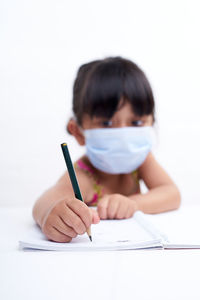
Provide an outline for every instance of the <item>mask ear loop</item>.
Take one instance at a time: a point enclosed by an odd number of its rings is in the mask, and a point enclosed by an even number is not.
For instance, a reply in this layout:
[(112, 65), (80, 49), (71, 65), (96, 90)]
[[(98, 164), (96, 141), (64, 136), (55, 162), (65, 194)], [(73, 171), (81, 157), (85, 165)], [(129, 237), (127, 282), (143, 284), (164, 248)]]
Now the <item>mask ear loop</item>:
[(82, 127), (82, 126), (78, 124), (77, 119), (75, 117), (73, 118), (77, 124), (80, 131), (83, 135), (85, 138), (85, 131)]

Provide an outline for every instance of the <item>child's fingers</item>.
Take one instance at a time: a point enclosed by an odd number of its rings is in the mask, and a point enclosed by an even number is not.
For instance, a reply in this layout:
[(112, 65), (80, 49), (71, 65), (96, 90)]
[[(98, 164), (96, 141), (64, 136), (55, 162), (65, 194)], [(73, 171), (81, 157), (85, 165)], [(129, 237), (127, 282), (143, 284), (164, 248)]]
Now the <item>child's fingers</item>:
[(116, 216), (117, 212), (119, 208), (119, 201), (118, 201), (116, 196), (114, 194), (111, 199), (109, 201), (107, 211), (107, 218), (110, 219), (114, 219)]
[(84, 233), (88, 227), (89, 228), (92, 222), (92, 215), (91, 211), (86, 204), (79, 200), (75, 199), (68, 204), (68, 205), (71, 210), (79, 217), (82, 223), (84, 224), (85, 228), (85, 229)]
[(127, 210), (126, 213), (125, 218), (131, 218), (134, 214), (137, 209), (137, 205), (135, 201), (133, 200), (131, 200), (130, 205), (129, 205)]
[(128, 207), (125, 214), (125, 218), (127, 219), (132, 217), (133, 215), (133, 213), (130, 207)]
[(127, 204), (122, 202), (122, 200), (119, 204), (115, 217), (117, 219), (124, 219), (126, 215), (128, 205), (125, 205)]
[(60, 243), (69, 242), (73, 239), (72, 238), (62, 233), (57, 229), (52, 226), (47, 226), (49, 227), (44, 227), (42, 231), (46, 235), (48, 239), (56, 242), (62, 242)]
[(92, 224), (98, 224), (100, 222), (100, 218), (96, 210), (92, 209), (91, 208), (92, 216)]
[(78, 234), (82, 234), (86, 232), (86, 227), (84, 223), (79, 216), (75, 213), (74, 212), (71, 208), (66, 205), (65, 209), (64, 209), (60, 215), (60, 216), (64, 222), (66, 224), (70, 227), (74, 229), (74, 231)]
[(109, 196), (104, 196), (100, 201), (97, 207), (97, 210), (100, 218), (103, 219), (107, 219), (107, 210), (109, 198)]
[(77, 235), (77, 234), (74, 229), (67, 225), (62, 218), (63, 217), (58, 216), (55, 220), (54, 223), (54, 227), (57, 229), (62, 233), (72, 238), (76, 237)]

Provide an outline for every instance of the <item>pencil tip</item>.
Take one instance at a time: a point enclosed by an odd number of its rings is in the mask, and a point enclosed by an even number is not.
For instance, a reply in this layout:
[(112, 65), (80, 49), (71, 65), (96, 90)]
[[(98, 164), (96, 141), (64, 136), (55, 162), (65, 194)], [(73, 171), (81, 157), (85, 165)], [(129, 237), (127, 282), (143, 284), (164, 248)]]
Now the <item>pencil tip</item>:
[(91, 242), (92, 242), (92, 238), (93, 237), (89, 236)]

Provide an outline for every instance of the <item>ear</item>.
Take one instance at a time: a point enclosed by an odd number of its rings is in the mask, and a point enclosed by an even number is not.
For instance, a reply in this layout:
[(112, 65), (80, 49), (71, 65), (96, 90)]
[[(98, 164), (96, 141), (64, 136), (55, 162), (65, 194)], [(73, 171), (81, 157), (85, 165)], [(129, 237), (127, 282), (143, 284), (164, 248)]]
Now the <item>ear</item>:
[(85, 145), (85, 139), (83, 134), (80, 129), (80, 128), (75, 120), (71, 119), (70, 119), (67, 125), (67, 128), (68, 132), (74, 136), (79, 144), (81, 145)]

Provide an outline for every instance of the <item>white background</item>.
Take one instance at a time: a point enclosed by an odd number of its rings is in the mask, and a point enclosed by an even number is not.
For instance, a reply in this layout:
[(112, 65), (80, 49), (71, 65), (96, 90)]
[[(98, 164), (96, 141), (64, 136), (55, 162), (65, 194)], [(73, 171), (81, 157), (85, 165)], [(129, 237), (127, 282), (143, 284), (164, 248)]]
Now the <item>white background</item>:
[(200, 53), (199, 29), (200, 25), (198, 0), (152, 0), (95, 1), (89, 0), (80, 1), (54, 0), (1, 0), (0, 5), (0, 157), (0, 206), (13, 206), (32, 205), (37, 197), (47, 188), (54, 183), (66, 169), (59, 144), (65, 141), (69, 142), (73, 161), (84, 152), (71, 137), (65, 133), (65, 125), (71, 114), (72, 87), (76, 72), (80, 64), (95, 59), (118, 55), (131, 59), (145, 71), (152, 85), (156, 102), (156, 128), (158, 135), (157, 158), (179, 186), (185, 203), (199, 203), (199, 182), (200, 174), (199, 161), (200, 145), (199, 141), (200, 121), (199, 111), (200, 91), (199, 87)]

